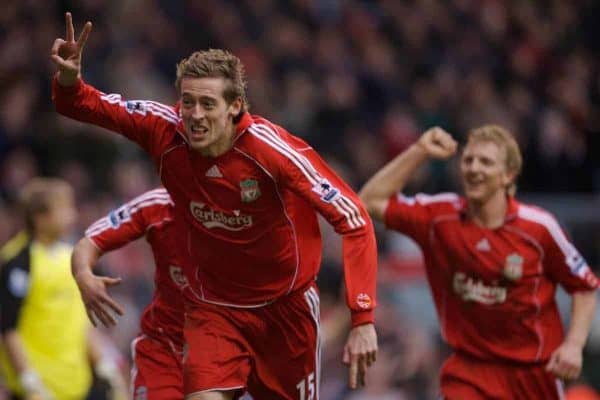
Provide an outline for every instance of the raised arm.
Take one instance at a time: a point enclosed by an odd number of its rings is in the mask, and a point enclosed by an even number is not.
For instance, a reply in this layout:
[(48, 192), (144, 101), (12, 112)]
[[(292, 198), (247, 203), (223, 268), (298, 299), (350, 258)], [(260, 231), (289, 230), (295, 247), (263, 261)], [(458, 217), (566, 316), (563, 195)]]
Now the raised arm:
[(419, 140), (387, 164), (380, 170), (364, 185), (359, 194), (370, 215), (379, 220), (383, 220), (388, 201), (391, 195), (402, 190), (418, 167), (430, 158), (437, 159), (447, 159), (456, 153), (457, 144), (450, 134), (437, 126), (426, 131)]
[(57, 66), (57, 72), (52, 83), (52, 99), (55, 105), (57, 112), (65, 116), (82, 122), (94, 124), (123, 135), (138, 144), (155, 159), (159, 157), (163, 150), (170, 145), (175, 136), (176, 127), (179, 122), (179, 116), (173, 107), (149, 100), (124, 100), (120, 94), (107, 94), (84, 82), (82, 78), (81, 64), (83, 48), (92, 28), (91, 22), (86, 23), (79, 37), (76, 42), (71, 13), (66, 13), (66, 38), (56, 38), (51, 51), (51, 59)]

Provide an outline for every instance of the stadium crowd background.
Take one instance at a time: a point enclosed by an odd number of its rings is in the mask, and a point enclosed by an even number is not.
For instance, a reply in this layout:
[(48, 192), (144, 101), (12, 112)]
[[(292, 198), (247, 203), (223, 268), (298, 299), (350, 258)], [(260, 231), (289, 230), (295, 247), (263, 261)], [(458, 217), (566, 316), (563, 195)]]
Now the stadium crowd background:
[[(132, 0), (117, 2), (103, 0), (56, 1), (34, 0), (7, 0), (0, 7), (0, 245), (23, 226), (15, 209), (16, 192), (34, 175), (55, 175), (67, 179), (76, 188), (80, 217), (74, 241), (88, 225), (119, 204), (159, 184), (154, 169), (140, 150), (119, 136), (57, 116), (50, 100), (50, 80), (55, 68), (48, 57), (53, 38), (63, 36), (65, 11), (72, 11), (78, 32), (86, 19), (95, 24), (86, 48), (83, 68), (85, 80), (106, 92), (118, 92), (130, 99), (154, 99), (171, 105), (177, 100), (173, 84), (176, 63), (196, 49), (227, 48), (240, 57), (246, 65), (251, 112), (267, 117), (308, 140), (356, 190), (384, 163), (415, 140), (425, 128), (439, 124), (461, 140), (469, 128), (491, 122), (505, 125), (516, 134), (524, 152), (524, 171), (519, 181), (519, 193), (542, 201), (566, 225), (577, 246), (597, 272), (600, 262), (600, 191), (600, 3), (593, 1), (454, 0), (442, 1), (275, 0), (213, 1)], [(442, 345), (417, 248), (403, 237), (379, 230), (380, 256), (378, 326), (381, 350), (365, 391), (350, 393), (345, 390), (346, 371), (339, 361), (343, 339), (338, 335), (347, 315), (341, 292), (340, 243), (329, 226), (323, 226), (325, 238), (323, 268), (318, 280), (323, 294), (323, 323), (329, 332), (323, 359), (322, 399), (435, 399), (437, 371), (448, 350)], [(104, 257), (103, 272), (125, 278), (113, 292), (128, 313), (110, 333), (127, 358), (130, 340), (137, 332), (138, 317), (152, 290), (153, 260), (147, 248), (140, 242)], [(433, 163), (416, 177), (410, 191), (458, 190), (456, 164)], [(582, 380), (600, 390), (600, 319), (598, 315), (586, 353)]]

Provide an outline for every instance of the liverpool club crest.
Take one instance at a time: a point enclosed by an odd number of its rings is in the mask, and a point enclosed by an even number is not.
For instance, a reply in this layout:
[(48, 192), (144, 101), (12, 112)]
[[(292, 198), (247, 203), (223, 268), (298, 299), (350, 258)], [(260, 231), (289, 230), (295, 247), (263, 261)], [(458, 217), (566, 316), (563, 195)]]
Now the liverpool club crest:
[(510, 253), (506, 258), (503, 273), (506, 278), (514, 281), (519, 279), (522, 277), (523, 269), (523, 257), (516, 253)]
[(241, 198), (242, 202), (247, 203), (255, 201), (261, 194), (261, 192), (258, 185), (258, 181), (254, 179), (246, 179), (240, 182)]

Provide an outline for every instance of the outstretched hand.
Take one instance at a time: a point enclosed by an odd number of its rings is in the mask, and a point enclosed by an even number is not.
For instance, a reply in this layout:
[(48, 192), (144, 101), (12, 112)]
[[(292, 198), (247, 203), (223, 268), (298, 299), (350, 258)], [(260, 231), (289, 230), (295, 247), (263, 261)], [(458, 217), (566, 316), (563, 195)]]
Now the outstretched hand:
[(85, 306), (88, 317), (94, 326), (97, 326), (97, 319), (106, 327), (112, 326), (117, 322), (113, 316), (113, 312), (119, 315), (124, 315), (123, 307), (108, 294), (107, 288), (111, 286), (118, 285), (122, 279), (95, 275), (90, 272), (86, 272), (80, 274), (75, 277), (76, 282), (80, 291), (83, 302)]
[(426, 131), (420, 138), (417, 143), (430, 157), (437, 159), (446, 159), (454, 155), (457, 150), (457, 143), (448, 132), (439, 127), (433, 127)]
[(59, 38), (55, 39), (54, 43), (51, 50), (51, 59), (58, 67), (58, 81), (63, 86), (70, 86), (74, 84), (81, 75), (81, 62), (82, 52), (92, 28), (92, 23), (88, 21), (85, 25), (76, 42), (71, 13), (67, 12), (65, 17), (66, 19), (66, 35), (65, 39)]

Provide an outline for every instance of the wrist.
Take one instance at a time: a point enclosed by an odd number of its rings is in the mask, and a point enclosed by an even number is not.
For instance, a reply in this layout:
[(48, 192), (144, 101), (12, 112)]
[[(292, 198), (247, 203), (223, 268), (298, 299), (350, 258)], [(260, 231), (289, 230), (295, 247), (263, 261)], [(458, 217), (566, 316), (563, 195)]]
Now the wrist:
[(57, 82), (58, 82), (60, 86), (66, 87), (70, 87), (76, 84), (79, 79), (79, 74), (77, 73), (71, 73), (59, 70), (56, 76), (57, 76)]
[(73, 272), (73, 276), (76, 282), (80, 283), (79, 282), (93, 276), (92, 268), (87, 266), (83, 267), (76, 268)]
[(374, 321), (374, 310), (367, 310), (363, 311), (353, 311), (351, 314), (351, 327), (353, 328), (361, 325), (368, 324), (372, 324)]
[(567, 336), (564, 341), (564, 343), (578, 348), (582, 350), (585, 345), (585, 339), (577, 338), (573, 337), (569, 337)]
[(419, 140), (414, 143), (411, 146), (412, 151), (418, 153), (421, 157), (425, 158), (429, 156), (429, 153), (425, 144), (424, 144)]

